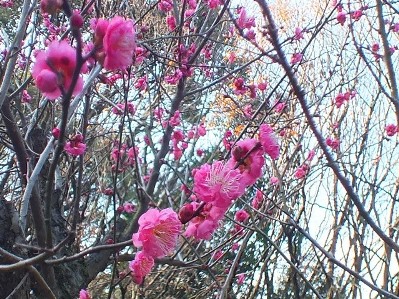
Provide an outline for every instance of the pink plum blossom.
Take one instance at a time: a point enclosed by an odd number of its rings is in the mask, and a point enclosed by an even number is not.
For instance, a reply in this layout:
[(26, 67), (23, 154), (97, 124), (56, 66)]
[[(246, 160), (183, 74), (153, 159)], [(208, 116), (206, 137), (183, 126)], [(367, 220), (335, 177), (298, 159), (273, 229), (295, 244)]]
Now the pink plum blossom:
[(168, 12), (168, 11), (172, 10), (173, 6), (173, 1), (171, 0), (162, 0), (160, 1), (159, 1), (158, 5), (158, 9), (164, 12)]
[(138, 79), (134, 86), (137, 89), (143, 91), (147, 89), (148, 76), (146, 75), (140, 78), (138, 78)]
[(257, 190), (254, 198), (251, 204), (254, 209), (258, 209), (260, 207), (264, 200), (264, 194), (259, 190)]
[(242, 210), (238, 210), (235, 214), (235, 220), (239, 222), (245, 222), (250, 216), (246, 211), (241, 209)]
[(240, 78), (235, 79), (233, 84), (234, 90), (234, 94), (238, 95), (242, 95), (246, 93), (247, 89), (247, 86), (246, 88), (244, 80), (242, 77), (238, 77)]
[(294, 53), (291, 58), (291, 64), (295, 64), (300, 62), (302, 60), (303, 56), (303, 54), (299, 53)]
[(309, 152), (306, 160), (311, 161), (312, 161), (316, 154), (314, 150), (310, 150)]
[(162, 107), (158, 107), (154, 109), (153, 114), (155, 119), (159, 121), (160, 119), (161, 121), (164, 111), (164, 109), (160, 108)]
[(372, 44), (371, 48), (372, 52), (378, 52), (380, 49), (380, 45), (377, 43), (373, 43), (375, 44)]
[(84, 20), (79, 10), (74, 10), (71, 15), (70, 20), (71, 27), (75, 29), (79, 29), (83, 27), (84, 21)]
[(237, 275), (237, 284), (240, 285), (244, 283), (245, 277), (245, 273), (241, 273)]
[(205, 136), (206, 134), (206, 128), (204, 123), (200, 123), (197, 128), (196, 132), (198, 136)]
[(196, 0), (188, 0), (188, 5), (190, 9), (195, 9), (197, 8), (197, 4)]
[(173, 127), (180, 125), (181, 121), (181, 114), (179, 110), (177, 110), (170, 119), (169, 121), (169, 125)]
[(274, 176), (269, 179), (271, 180), (269, 180), (272, 185), (278, 185), (279, 181), (280, 180), (276, 177)]
[(284, 102), (280, 102), (276, 104), (274, 109), (277, 113), (281, 113), (284, 109), (286, 106), (286, 104)]
[(229, 206), (231, 202), (243, 194), (245, 186), (242, 184), (240, 171), (231, 167), (231, 165), (227, 165), (220, 161), (216, 161), (212, 165), (208, 164), (203, 165), (194, 171), (194, 185), (193, 190), (199, 199), (206, 202), (215, 204), (215, 206), (224, 208)]
[(206, 0), (207, 5), (208, 3), (209, 8), (214, 9), (218, 7), (221, 3), (220, 4), (220, 0)]
[(294, 40), (300, 40), (304, 38), (302, 29), (298, 27), (296, 27), (295, 30)]
[(124, 203), (123, 206), (123, 211), (129, 214), (133, 213), (134, 212), (136, 208), (134, 204), (130, 203)]
[(228, 58), (228, 62), (231, 64), (233, 64), (235, 62), (237, 57), (236, 56), (235, 52), (229, 52)]
[(76, 156), (82, 155), (85, 151), (86, 149), (86, 145), (87, 144), (83, 143), (83, 137), (81, 134), (77, 134), (74, 136), (65, 144), (64, 149), (69, 155)]
[(194, 129), (192, 129), (188, 131), (187, 136), (188, 139), (193, 139), (195, 137), (195, 133)]
[(251, 99), (255, 99), (257, 94), (257, 86), (254, 84), (250, 84), (248, 85), (249, 95)]
[(336, 18), (338, 22), (339, 23), (340, 23), (342, 27), (345, 23), (346, 19), (346, 13), (342, 11), (341, 11), (339, 12), (338, 13)]
[(183, 76), (182, 70), (178, 69), (176, 70), (175, 70), (174, 74), (166, 76), (164, 79), (166, 83), (173, 85), (177, 84), (179, 81)]
[(23, 90), (22, 95), (22, 99), (20, 100), (24, 103), (30, 103), (32, 101), (32, 97), (30, 95), (27, 90)]
[(244, 106), (243, 111), (244, 115), (248, 118), (251, 118), (252, 116), (253, 111), (252, 109), (252, 105), (250, 104), (248, 104)]
[(245, 29), (244, 36), (244, 37), (251, 41), (255, 41), (256, 33), (253, 29), (247, 29), (246, 31)]
[(335, 98), (335, 106), (336, 104), (337, 108), (340, 108), (344, 103), (346, 99), (345, 98), (343, 94), (341, 93), (339, 93)]
[(56, 12), (62, 8), (63, 1), (61, 0), (41, 0), (40, 3), (41, 12), (44, 13), (46, 13), (50, 15), (54, 15)]
[(138, 219), (139, 229), (137, 233), (134, 233), (132, 238), (134, 246), (138, 247), (142, 247), (142, 251), (147, 255), (157, 258), (163, 257), (171, 253), (175, 248), (181, 229), (181, 224), (176, 213), (170, 208), (162, 210), (154, 209), (150, 209)]
[(350, 90), (343, 93), (339, 93), (335, 98), (335, 104), (339, 109), (345, 102), (349, 102), (348, 101), (356, 96), (356, 91), (354, 90)]
[[(297, 168), (294, 174), (295, 178), (297, 179), (301, 179), (305, 177), (307, 173), (309, 168), (307, 167), (306, 163), (305, 165), (300, 166), (302, 167)], [(306, 167), (303, 166), (305, 166), (306, 164)]]
[[(200, 240), (208, 240), (211, 238), (212, 234), (216, 229), (218, 227), (218, 223), (212, 219), (205, 219), (197, 217), (195, 217), (193, 221), (190, 222), (184, 234), (187, 237), (191, 237), (192, 235), (195, 239)], [(196, 221), (196, 219), (201, 219), (201, 221)]]
[(54, 127), (52, 130), (52, 134), (55, 139), (59, 139), (60, 135), (60, 129), (58, 127)]
[(92, 297), (90, 297), (88, 292), (86, 291), (88, 290), (83, 289), (81, 291), (80, 289), (79, 295), (79, 299), (89, 299)]
[(276, 136), (273, 131), (273, 130), (270, 126), (266, 124), (262, 124), (259, 129), (259, 140), (262, 146), (264, 152), (267, 154), (274, 160), (278, 159), (279, 155), (280, 147)]
[(359, 21), (363, 14), (362, 10), (360, 8), (359, 10), (355, 10), (352, 14), (352, 16), (351, 14), (353, 20), (355, 21)]
[(14, 4), (15, 3), (11, 0), (1, 0), (0, 3), (0, 7), (9, 8), (11, 8)]
[(387, 136), (391, 137), (395, 135), (398, 131), (398, 127), (396, 125), (392, 124), (388, 124), (385, 128), (385, 129)]
[(261, 91), (265, 91), (267, 89), (268, 85), (269, 84), (265, 81), (261, 81), (263, 82), (259, 82), (257, 85), (258, 89)]
[(170, 15), (166, 17), (166, 23), (168, 27), (168, 28), (170, 31), (174, 31), (176, 28), (176, 20), (174, 16), (172, 15)]
[[(193, 237), (197, 240), (209, 240), (211, 237), (213, 232), (217, 229), (219, 221), (223, 218), (227, 208), (220, 208), (215, 206), (211, 203), (207, 203), (200, 212), (198, 216), (192, 218), (188, 225), (184, 234), (187, 237)], [(193, 206), (193, 211), (196, 211), (199, 205), (196, 201), (189, 204)]]
[(129, 263), (129, 268), (132, 272), (132, 276), (135, 283), (140, 284), (142, 284), (143, 280), (144, 277), (149, 274), (154, 266), (154, 259), (153, 257), (148, 255), (142, 251), (138, 251), (135, 256), (135, 259)]
[(338, 138), (328, 137), (326, 140), (326, 144), (334, 150), (337, 150), (339, 148), (340, 142)]
[[(36, 60), (32, 70), (32, 75), (38, 88), (48, 99), (52, 100), (57, 98), (62, 95), (60, 87), (62, 87), (65, 92), (69, 89), (72, 83), (72, 77), (76, 67), (76, 50), (65, 41), (58, 42), (53, 40), (46, 51), (40, 51), (37, 53)], [(83, 80), (81, 76), (79, 76), (73, 91), (72, 94), (75, 95), (79, 93), (83, 88)]]
[(125, 108), (129, 114), (134, 115), (136, 110), (133, 104), (134, 103), (128, 102), (126, 105), (121, 103), (116, 104), (111, 110), (115, 115), (124, 115), (125, 113)]
[(198, 157), (202, 157), (202, 156), (204, 152), (202, 149), (198, 149), (197, 148), (196, 153)]
[(177, 147), (177, 146), (175, 147), (174, 148), (172, 152), (174, 157), (175, 162), (176, 161), (179, 161), (181, 158), (183, 154), (183, 150)]
[(253, 17), (248, 17), (247, 14), (246, 9), (243, 7), (242, 6), (239, 10), (239, 15), (237, 20), (237, 24), (240, 29), (246, 29), (244, 28), (250, 29), (251, 27), (255, 27), (255, 18)]
[(133, 55), (135, 51), (136, 44), (135, 37), (135, 32), (133, 22), (132, 20), (126, 20), (121, 17), (117, 16), (110, 21), (105, 34), (103, 42), (104, 50), (105, 54), (104, 67), (108, 70), (124, 69), (132, 64)]
[(232, 156), (228, 163), (232, 168), (238, 167), (242, 175), (242, 182), (248, 186), (253, 185), (256, 181), (262, 174), (262, 168), (264, 164), (265, 160), (263, 156), (264, 151), (261, 145), (257, 140), (253, 139), (247, 139), (237, 142), (232, 151)]
[(135, 53), (135, 65), (137, 65), (141, 64), (148, 55), (149, 53), (145, 48), (136, 46)]
[(232, 136), (232, 132), (229, 130), (225, 132), (222, 142), (223, 142), (223, 144), (227, 151), (230, 151), (231, 149), (232, 142), (231, 138)]
[(184, 140), (184, 134), (182, 130), (175, 130), (174, 132), (173, 130), (172, 137), (172, 141), (175, 143), (177, 143)]

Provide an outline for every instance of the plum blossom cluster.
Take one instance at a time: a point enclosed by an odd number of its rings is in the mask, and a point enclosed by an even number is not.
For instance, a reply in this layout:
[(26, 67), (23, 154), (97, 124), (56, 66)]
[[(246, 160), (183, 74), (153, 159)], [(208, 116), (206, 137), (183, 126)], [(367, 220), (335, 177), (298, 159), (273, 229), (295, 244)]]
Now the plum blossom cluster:
[(343, 6), (341, 4), (337, 5), (337, 1), (335, 0), (334, 0), (332, 4), (333, 6), (337, 6), (337, 14), (336, 19), (341, 26), (343, 26), (345, 24), (347, 15), (345, 11), (343, 10)]
[(310, 169), (310, 166), (306, 163), (304, 163), (304, 164), (297, 168), (294, 173), (294, 177), (299, 180), (300, 179), (304, 178), (308, 173)]
[(115, 115), (119, 115), (121, 116), (125, 114), (125, 110), (128, 114), (133, 115), (134, 115), (136, 111), (136, 109), (133, 103), (129, 102), (128, 102), (125, 104), (119, 103), (114, 106), (111, 110)]
[(122, 213), (124, 213), (131, 214), (135, 212), (136, 208), (134, 204), (130, 202), (127, 202), (117, 208), (117, 212)]
[[(309, 173), (310, 169), (310, 164), (316, 155), (316, 154), (315, 150), (310, 150), (305, 161), (301, 166), (296, 169), (294, 173), (294, 177), (299, 180), (305, 178), (308, 173)], [(335, 148), (336, 150), (339, 146), (339, 141), (340, 140), (329, 137), (326, 141), (327, 145), (331, 146), (332, 147), (337, 147)]]
[(237, 11), (238, 15), (237, 22), (238, 27), (242, 30), (243, 30), (244, 38), (245, 36), (248, 40), (255, 41), (255, 36), (256, 34), (254, 30), (255, 26), (255, 19), (254, 17), (250, 17), (248, 16), (245, 8), (244, 7), (240, 7)]
[(301, 53), (294, 53), (291, 58), (290, 62), (291, 64), (295, 64), (299, 63), (302, 59), (303, 58), (303, 54)]
[(339, 148), (340, 142), (338, 138), (331, 137), (327, 137), (326, 142), (327, 146), (328, 146), (334, 150), (337, 150)]
[[(67, 40), (58, 41), (54, 40), (50, 42), (47, 49), (37, 51), (35, 55), (36, 59), (32, 69), (32, 75), (35, 81), (37, 87), (49, 100), (53, 100), (65, 94), (71, 89), (71, 94), (76, 95), (83, 90), (83, 79), (82, 74), (88, 71), (87, 62), (95, 58), (105, 69), (113, 71), (118, 70), (122, 70), (129, 66), (133, 63), (133, 56), (136, 49), (135, 30), (132, 20), (126, 20), (121, 17), (117, 16), (110, 20), (98, 19), (92, 21), (92, 28), (94, 32), (93, 44), (86, 45), (85, 48), (90, 49), (88, 55), (83, 57)], [(48, 13), (56, 12), (62, 6), (62, 1), (41, 1), (42, 11)], [(83, 24), (83, 19), (79, 12), (74, 12), (71, 17), (71, 26), (74, 28), (80, 28)], [(80, 76), (74, 76), (76, 71)]]
[[(176, 19), (173, 13), (174, 4), (172, 0), (162, 0), (158, 2), (158, 9), (167, 14), (166, 17), (166, 23), (170, 31), (174, 31), (176, 28)], [(187, 6), (184, 12), (183, 19), (183, 25), (188, 28), (193, 29), (191, 20), (198, 8), (198, 4), (196, 0), (187, 0)], [(217, 9), (221, 4), (221, 0), (207, 0), (203, 3), (207, 4), (210, 9)]]
[(88, 292), (86, 291), (88, 290), (82, 289), (81, 289), (79, 293), (79, 299), (91, 299), (91, 298)]
[(398, 133), (398, 127), (396, 125), (392, 124), (388, 124), (385, 128), (385, 129), (387, 136), (391, 137)]
[[(140, 163), (141, 161), (139, 155), (139, 148), (137, 147), (130, 147), (129, 148), (127, 144), (122, 144), (120, 145), (116, 142), (111, 152), (111, 160), (113, 163), (111, 167), (113, 171), (123, 172), (124, 171), (129, 167), (134, 167), (136, 164), (136, 162)], [(117, 168), (118, 165), (118, 170)]]
[[(231, 158), (226, 162), (216, 161), (211, 164), (204, 164), (199, 168), (193, 170), (193, 202), (187, 204), (182, 207), (179, 213), (180, 220), (184, 223), (189, 223), (184, 235), (188, 237), (192, 236), (196, 239), (210, 239), (218, 224), (223, 217), (225, 213), (237, 198), (244, 194), (246, 187), (252, 186), (262, 174), (262, 168), (265, 162), (265, 153), (273, 159), (278, 159), (279, 155), (279, 146), (278, 141), (271, 127), (265, 124), (260, 126), (258, 139), (249, 138), (240, 141), (236, 143), (231, 152)], [(238, 221), (243, 221), (248, 218), (244, 212), (239, 212)]]
[[(179, 127), (181, 124), (181, 114), (178, 109), (169, 119), (169, 121), (165, 120), (160, 121), (165, 129), (168, 125), (173, 126), (174, 130), (171, 137), (172, 147), (170, 152), (172, 153), (175, 161), (180, 160), (184, 152), (188, 147), (190, 140), (195, 140), (201, 137), (206, 135), (206, 125), (202, 122), (198, 125), (193, 127), (185, 134)], [(158, 109), (154, 111), (154, 117), (159, 120), (162, 118), (163, 110), (162, 108), (158, 108)], [(196, 153), (200, 156), (202, 155), (202, 152), (199, 148)]]
[(0, 3), (0, 7), (9, 8), (13, 6), (14, 4), (15, 3), (11, 0), (1, 0)]
[(149, 274), (153, 267), (155, 258), (161, 258), (172, 253), (176, 246), (181, 230), (182, 225), (176, 213), (171, 208), (161, 210), (155, 209), (150, 209), (140, 217), (138, 221), (139, 227), (138, 232), (132, 235), (133, 243), (135, 247), (141, 248), (141, 251), (137, 252), (134, 260), (129, 263), (129, 267), (132, 272), (132, 276), (135, 283), (142, 284), (145, 276)]
[[(57, 98), (67, 91), (73, 83), (72, 96), (77, 94), (83, 89), (83, 80), (82, 76), (79, 76), (76, 82), (72, 82), (72, 78), (75, 70), (77, 68), (76, 49), (69, 45), (68, 41), (53, 41), (51, 43), (46, 51), (38, 51), (36, 54), (36, 62), (33, 67), (32, 71), (32, 75), (38, 88), (48, 99), (53, 100)], [(84, 64), (80, 66), (82, 72), (86, 71), (87, 69)]]
[(98, 61), (108, 70), (122, 70), (132, 64), (133, 60), (133, 56), (136, 46), (134, 25), (132, 20), (126, 20), (120, 16), (116, 16), (109, 21), (105, 19), (97, 19), (92, 22), (92, 27), (94, 31), (94, 46), (97, 51), (95, 51), (95, 55)]
[(354, 98), (356, 95), (356, 91), (354, 90), (349, 90), (343, 93), (339, 93), (335, 98), (335, 104), (337, 108), (340, 108), (345, 102), (349, 102), (349, 100)]
[(180, 61), (180, 63), (178, 67), (172, 69), (171, 73), (169, 75), (165, 76), (164, 81), (169, 84), (174, 85), (178, 83), (181, 78), (186, 77), (191, 77), (193, 74), (193, 68), (189, 65), (189, 61), (192, 56), (196, 51), (196, 46), (194, 43), (189, 46), (186, 46), (180, 43), (179, 47), (175, 50), (175, 60)]
[[(83, 155), (86, 149), (86, 145), (83, 141), (85, 140), (81, 134), (77, 134), (72, 137), (69, 140), (65, 145), (64, 147), (65, 153), (66, 151), (69, 155), (76, 156)], [(56, 128), (52, 130), (55, 137), (58, 133), (59, 135), (59, 130), (60, 129)]]
[(294, 35), (293, 39), (297, 41), (298, 41), (304, 38), (304, 33), (302, 29), (298, 27), (297, 28), (296, 26)]
[[(339, 24), (343, 26), (345, 24), (347, 17), (347, 13), (343, 10), (343, 6), (340, 4), (341, 5), (337, 5), (337, 13), (338, 11), (336, 18)], [(350, 18), (355, 22), (359, 21), (363, 15), (363, 11), (369, 8), (367, 7), (369, 6), (363, 6), (358, 9), (355, 10), (350, 13)]]
[(246, 84), (245, 80), (241, 77), (240, 77), (234, 80), (232, 85), (233, 91), (235, 95), (241, 95), (248, 94), (251, 99), (252, 99), (256, 98), (257, 94), (257, 89), (261, 90), (259, 91), (264, 91), (266, 88), (266, 84), (265, 82), (261, 82), (258, 84)]

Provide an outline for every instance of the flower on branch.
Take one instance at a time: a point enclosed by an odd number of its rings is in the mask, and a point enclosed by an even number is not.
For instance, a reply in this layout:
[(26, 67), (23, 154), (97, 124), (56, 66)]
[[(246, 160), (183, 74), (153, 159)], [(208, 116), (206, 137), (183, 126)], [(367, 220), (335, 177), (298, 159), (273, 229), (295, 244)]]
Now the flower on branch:
[(338, 138), (328, 137), (326, 140), (326, 144), (334, 150), (337, 150), (339, 148), (340, 142)]
[(134, 27), (133, 21), (129, 19), (127, 20), (119, 16), (116, 16), (109, 21), (104, 19), (99, 19), (94, 21), (94, 28), (95, 32), (94, 37), (94, 44), (97, 49), (96, 57), (104, 67), (106, 70), (123, 70), (132, 64), (133, 60), (133, 54), (135, 53), (136, 45), (136, 33)]
[(221, 161), (217, 161), (212, 164), (203, 164), (200, 168), (193, 171), (194, 177), (194, 185), (193, 190), (199, 199), (205, 202), (214, 204), (215, 206), (224, 208), (229, 206), (232, 201), (236, 199), (244, 193), (245, 186), (242, 182), (242, 177), (239, 170), (232, 168), (235, 166), (225, 164)]
[[(217, 228), (220, 220), (223, 218), (226, 211), (228, 207), (223, 208), (217, 207), (212, 203), (206, 203), (203, 207), (197, 216), (191, 219), (187, 228), (184, 234), (187, 237), (193, 237), (197, 240), (209, 240), (214, 232)], [(199, 207), (199, 203), (193, 202), (184, 206), (187, 219), (189, 215), (189, 211), (195, 212)], [(188, 208), (191, 204), (192, 208)]]
[(144, 277), (149, 274), (154, 266), (154, 259), (153, 257), (148, 255), (144, 252), (140, 251), (136, 253), (135, 258), (134, 260), (129, 262), (129, 268), (132, 272), (131, 274), (134, 282), (139, 285), (142, 284)]
[(76, 156), (82, 155), (85, 151), (86, 149), (86, 145), (87, 144), (83, 143), (83, 137), (81, 134), (77, 134), (71, 138), (65, 145), (64, 149), (69, 155)]
[(134, 246), (138, 247), (142, 247), (142, 251), (146, 254), (154, 258), (160, 258), (172, 253), (176, 245), (178, 237), (180, 233), (182, 225), (176, 213), (170, 208), (162, 210), (150, 209), (138, 219), (139, 229), (132, 237)]
[[(42, 50), (37, 53), (36, 60), (32, 70), (32, 75), (38, 88), (48, 99), (53, 100), (62, 95), (61, 88), (65, 91), (70, 88), (74, 71), (77, 66), (76, 55), (76, 50), (65, 41), (57, 42), (59, 41), (53, 41), (49, 46), (49, 47), (46, 51)], [(83, 80), (81, 76), (79, 76), (72, 93), (74, 95), (78, 94), (83, 88)], [(85, 64), (82, 69), (82, 71), (86, 70)]]
[(259, 129), (259, 140), (262, 145), (264, 152), (267, 154), (274, 160), (278, 159), (279, 155), (280, 147), (278, 143), (277, 137), (275, 135), (272, 128), (268, 125), (266, 124), (262, 124)]
[(232, 156), (229, 161), (228, 165), (233, 168), (237, 168), (240, 172), (242, 176), (242, 182), (247, 186), (254, 184), (258, 178), (262, 175), (262, 168), (265, 162), (263, 155), (263, 149), (261, 145), (257, 140), (253, 139), (246, 139), (238, 142), (232, 151)]
[(388, 124), (385, 128), (385, 129), (387, 136), (391, 137), (395, 135), (398, 131), (398, 127), (396, 125), (392, 124)]
[(84, 289), (82, 289), (81, 291), (80, 289), (79, 295), (79, 299), (89, 299), (92, 297), (90, 297), (88, 292)]

